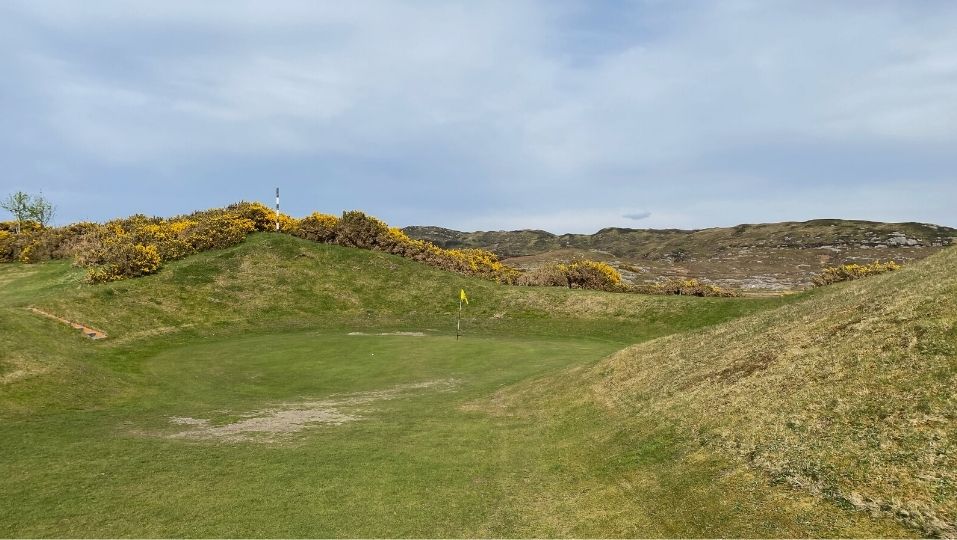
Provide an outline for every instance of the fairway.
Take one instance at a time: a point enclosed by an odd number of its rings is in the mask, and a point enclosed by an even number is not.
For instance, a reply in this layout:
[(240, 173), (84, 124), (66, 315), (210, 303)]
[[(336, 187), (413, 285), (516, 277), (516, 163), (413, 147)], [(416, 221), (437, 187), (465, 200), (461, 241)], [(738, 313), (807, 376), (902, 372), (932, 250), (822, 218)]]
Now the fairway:
[[(694, 299), (502, 286), (441, 272), (391, 256), (261, 234), (238, 246), (173, 263), (156, 276), (102, 286), (84, 285), (67, 264), (1, 267), (0, 320), (5, 382), (0, 397), (0, 536), (240, 537), (703, 536), (913, 536), (890, 519), (876, 518), (778, 484), (708, 450), (667, 423), (649, 422), (600, 406), (585, 372), (628, 344), (692, 330), (791, 303), (794, 299)], [(110, 338), (91, 342), (69, 327), (25, 310), (31, 304), (103, 329)], [(464, 338), (455, 340), (452, 315), (460, 286), (471, 291)], [(358, 279), (348, 269), (365, 268)]]

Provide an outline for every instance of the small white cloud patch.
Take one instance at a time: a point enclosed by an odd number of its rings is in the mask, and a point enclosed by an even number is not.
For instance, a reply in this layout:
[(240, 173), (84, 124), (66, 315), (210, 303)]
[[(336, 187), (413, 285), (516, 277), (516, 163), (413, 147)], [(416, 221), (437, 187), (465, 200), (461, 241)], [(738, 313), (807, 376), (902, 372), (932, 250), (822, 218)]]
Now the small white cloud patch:
[(622, 217), (627, 219), (639, 221), (637, 220), (643, 220), (649, 218), (652, 214), (648, 211), (641, 211), (637, 212), (623, 214)]

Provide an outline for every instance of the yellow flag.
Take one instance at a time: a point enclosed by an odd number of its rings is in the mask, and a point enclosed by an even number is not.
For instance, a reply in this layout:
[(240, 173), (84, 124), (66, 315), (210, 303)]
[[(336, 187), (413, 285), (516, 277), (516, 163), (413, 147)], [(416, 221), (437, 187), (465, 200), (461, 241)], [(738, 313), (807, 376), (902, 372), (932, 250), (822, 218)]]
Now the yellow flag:
[(465, 302), (467, 304), (469, 303), (468, 298), (463, 288), (460, 291), (460, 300)]

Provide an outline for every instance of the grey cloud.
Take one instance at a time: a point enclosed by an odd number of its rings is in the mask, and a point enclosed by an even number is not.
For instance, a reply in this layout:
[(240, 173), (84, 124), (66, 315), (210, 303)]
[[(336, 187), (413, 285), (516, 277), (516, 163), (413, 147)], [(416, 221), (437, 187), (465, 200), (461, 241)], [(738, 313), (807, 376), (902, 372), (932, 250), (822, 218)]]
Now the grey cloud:
[(643, 220), (651, 217), (652, 213), (648, 211), (640, 211), (642, 212), (637, 212), (625, 214), (622, 215), (624, 218), (637, 221)]

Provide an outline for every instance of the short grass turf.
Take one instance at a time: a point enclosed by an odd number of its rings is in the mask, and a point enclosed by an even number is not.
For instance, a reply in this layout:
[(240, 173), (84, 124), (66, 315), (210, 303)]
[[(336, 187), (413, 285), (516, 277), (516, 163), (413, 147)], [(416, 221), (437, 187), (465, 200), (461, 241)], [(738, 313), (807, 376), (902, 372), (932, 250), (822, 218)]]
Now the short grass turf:
[[(293, 536), (911, 536), (913, 531), (781, 485), (710, 452), (668, 425), (628, 422), (585, 399), (568, 380), (626, 344), (699, 328), (794, 301), (778, 300), (664, 298), (505, 287), (439, 272), (391, 256), (307, 243), (272, 235), (257, 235), (244, 245), (171, 264), (157, 276), (98, 287), (83, 284), (77, 271), (64, 264), (0, 267), (0, 393), (0, 536), (183, 536), (270, 537)], [(204, 418), (221, 425), (268, 408), (363, 392), (377, 392), (429, 381), (453, 381), (447, 386), (414, 389), (345, 409), (358, 419), (338, 425), (316, 425), (266, 441), (169, 438), (186, 427), (170, 423), (173, 417)], [(90, 343), (72, 329), (26, 313), (25, 305), (35, 305), (106, 330), (111, 338)], [(471, 291), (465, 338), (456, 341), (450, 326), (458, 287)], [(396, 330), (427, 332), (427, 337), (363, 335)]]

